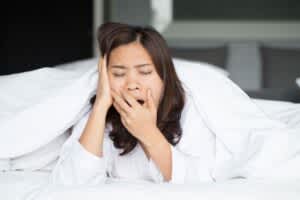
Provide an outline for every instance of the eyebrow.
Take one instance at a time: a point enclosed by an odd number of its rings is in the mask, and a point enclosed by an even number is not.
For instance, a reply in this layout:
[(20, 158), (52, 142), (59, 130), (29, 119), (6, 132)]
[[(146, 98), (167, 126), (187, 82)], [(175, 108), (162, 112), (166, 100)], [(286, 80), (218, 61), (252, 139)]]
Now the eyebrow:
[[(123, 65), (112, 65), (111, 67), (113, 68), (126, 69), (127, 67)], [(144, 67), (152, 64), (146, 63), (144, 64), (139, 64), (134, 66), (135, 68), (139, 68)]]

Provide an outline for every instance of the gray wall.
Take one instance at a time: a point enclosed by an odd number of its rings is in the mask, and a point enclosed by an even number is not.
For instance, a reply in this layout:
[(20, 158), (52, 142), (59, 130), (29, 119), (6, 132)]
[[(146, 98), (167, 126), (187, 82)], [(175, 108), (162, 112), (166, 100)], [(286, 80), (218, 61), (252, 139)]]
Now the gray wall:
[(128, 23), (136, 25), (146, 25), (150, 24), (151, 14), (150, 4), (150, 0), (132, 0), (128, 1), (124, 0), (111, 0), (110, 3), (110, 20), (119, 22)]

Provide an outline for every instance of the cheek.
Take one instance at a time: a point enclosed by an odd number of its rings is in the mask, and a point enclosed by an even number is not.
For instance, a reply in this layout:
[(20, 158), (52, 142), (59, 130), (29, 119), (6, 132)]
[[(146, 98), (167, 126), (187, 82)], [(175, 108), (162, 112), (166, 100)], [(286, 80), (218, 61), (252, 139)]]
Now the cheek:
[(111, 77), (109, 77), (109, 80), (110, 88), (116, 91), (120, 91), (123, 86), (123, 85), (122, 81), (116, 79)]
[(159, 105), (163, 91), (163, 85), (161, 84), (153, 85), (152, 83), (149, 88), (151, 89), (152, 95), (154, 99), (154, 101), (157, 107)]

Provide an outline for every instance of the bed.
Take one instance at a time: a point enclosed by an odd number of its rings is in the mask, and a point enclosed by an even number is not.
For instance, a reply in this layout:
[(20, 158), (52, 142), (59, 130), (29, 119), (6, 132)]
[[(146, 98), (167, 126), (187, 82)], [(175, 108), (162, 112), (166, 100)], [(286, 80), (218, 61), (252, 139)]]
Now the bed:
[[(0, 195), (1, 199), (10, 200), (33, 200), (46, 199), (50, 200), (75, 199), (97, 199), (101, 198), (118, 199), (181, 199), (185, 198), (194, 199), (212, 200), (235, 199), (255, 200), (266, 199), (300, 199), (300, 176), (291, 177), (299, 174), (297, 169), (292, 170), (287, 178), (266, 178), (237, 178), (217, 181), (213, 183), (181, 184), (155, 184), (151, 182), (109, 178), (105, 183), (94, 186), (57, 186), (49, 184), (48, 179), (52, 169), (55, 164), (58, 152), (50, 154), (50, 150), (45, 149), (39, 154), (19, 160), (19, 165), (24, 167), (18, 167), (5, 169), (5, 156), (9, 155), (12, 157), (20, 154), (25, 151), (30, 152), (49, 141), (49, 137), (58, 136), (57, 132), (65, 133), (69, 130), (70, 126), (75, 124), (85, 111), (86, 103), (95, 91), (95, 84), (97, 80), (94, 80), (88, 68), (91, 64), (95, 64), (95, 60), (89, 60), (82, 62), (70, 63), (65, 65), (57, 66), (57, 69), (63, 69), (65, 74), (56, 77), (55, 85), (50, 86), (55, 89), (47, 91), (47, 95), (55, 95), (55, 98), (51, 98), (51, 101), (40, 98), (40, 102), (36, 103), (36, 99), (27, 99), (29, 103), (39, 104), (33, 109), (23, 109), (19, 118), (15, 117), (11, 118), (22, 106), (28, 108), (25, 102), (17, 108), (10, 104), (6, 104), (15, 112), (8, 113), (9, 109), (1, 107), (2, 111), (8, 111), (0, 113), (0, 129), (2, 133), (2, 142), (0, 146), (0, 168), (2, 159), (2, 172), (0, 169)], [(237, 101), (245, 101), (243, 109), (247, 109), (246, 103), (257, 106), (268, 118), (281, 123), (298, 130), (300, 129), (300, 104), (284, 101), (277, 101), (257, 99), (252, 98), (250, 101), (243, 92)], [(32, 132), (40, 131), (40, 129), (34, 129), (27, 123), (22, 124), (21, 121), (29, 117), (38, 119), (40, 124), (51, 119), (53, 123), (49, 126), (46, 133), (32, 136)], [(67, 111), (62, 114), (65, 120), (72, 119), (62, 123), (63, 119), (57, 116), (58, 119), (44, 117), (44, 120), (37, 114), (43, 111), (51, 114), (64, 109)], [(27, 75), (39, 74), (39, 78), (34, 81), (41, 80), (41, 75), (49, 76), (50, 74), (54, 75), (55, 70), (44, 69)], [(68, 111), (66, 107), (61, 106), (60, 102), (70, 102), (69, 98), (73, 99), (75, 95), (85, 97), (76, 101), (70, 106)], [(46, 157), (50, 163), (42, 168), (34, 167), (34, 161), (41, 160)], [(21, 122), (16, 126), (4, 126), (6, 122), (3, 117), (10, 117), (14, 123)], [(5, 76), (0, 79), (0, 90), (1, 88), (1, 82), (13, 83), (8, 81), (17, 76)], [(13, 140), (23, 129), (27, 135), (19, 141)], [(222, 76), (227, 76), (226, 72), (218, 70), (220, 81), (223, 81)], [(236, 86), (229, 87), (236, 96)], [(216, 102), (220, 99), (211, 97), (207, 100)], [(6, 103), (4, 96), (0, 96), (0, 101)], [(32, 166), (26, 168), (24, 165), (31, 162)], [(84, 76), (77, 77), (76, 74), (84, 74), (81, 72), (86, 72)], [(223, 103), (221, 109), (227, 109), (229, 105), (225, 107)], [(188, 76), (185, 84), (190, 84)], [(44, 97), (45, 93), (39, 90), (40, 94)], [(60, 84), (64, 84), (66, 87), (59, 88)], [(56, 127), (52, 131), (50, 134), (51, 127)], [(9, 131), (11, 131), (10, 135), (4, 133)], [(30, 141), (31, 145), (25, 145)], [(72, 72), (75, 68), (77, 73)], [(216, 95), (214, 92), (209, 95)], [(63, 94), (68, 91), (68, 95)], [(57, 135), (52, 135), (54, 131)], [(216, 104), (212, 109), (219, 105)], [(45, 127), (41, 124), (40, 128)], [(41, 88), (32, 88), (37, 90)], [(234, 101), (232, 106), (236, 105)], [(33, 81), (32, 75), (30, 80)], [(1, 89), (5, 89), (3, 85)], [(14, 99), (18, 99), (18, 95)], [(295, 154), (299, 154), (298, 150)], [(69, 79), (65, 78), (67, 75)]]
[[(122, 180), (109, 179), (106, 184), (95, 187), (71, 187), (61, 188), (47, 187), (47, 180), (48, 172), (27, 172), (17, 172), (1, 173), (0, 177), (1, 199), (9, 200), (22, 199), (30, 199), (59, 200), (72, 199), (76, 200), (87, 199), (93, 200), (94, 199), (146, 199), (195, 199), (212, 200), (237, 199), (250, 200), (281, 199), (298, 200), (300, 195), (300, 181), (286, 181), (284, 182), (252, 180), (237, 179), (218, 183), (206, 183), (194, 185), (189, 184), (183, 185), (154, 184), (149, 182), (137, 182)], [(44, 186), (43, 190), (39, 189)]]

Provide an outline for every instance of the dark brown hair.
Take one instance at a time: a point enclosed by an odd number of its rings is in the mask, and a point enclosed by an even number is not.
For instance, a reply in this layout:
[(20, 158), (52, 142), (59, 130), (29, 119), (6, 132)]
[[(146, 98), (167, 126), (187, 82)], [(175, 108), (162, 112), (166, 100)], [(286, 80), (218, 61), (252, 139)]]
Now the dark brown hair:
[[(158, 107), (157, 120), (157, 126), (169, 143), (175, 145), (181, 140), (182, 131), (180, 123), (181, 113), (184, 106), (185, 98), (183, 87), (177, 75), (166, 43), (162, 36), (153, 28), (149, 26), (145, 27), (138, 26), (134, 26), (126, 24), (108, 22), (101, 25), (98, 29), (97, 38), (102, 58), (106, 53), (107, 57), (107, 63), (109, 63), (109, 57), (112, 50), (122, 45), (128, 44), (132, 42), (139, 41), (142, 46), (147, 50), (154, 64), (156, 70), (164, 85), (162, 97)], [(119, 114), (112, 105), (106, 115), (106, 123), (111, 123), (112, 129), (109, 135), (113, 142), (115, 147), (119, 148), (124, 150), (120, 155), (124, 155), (130, 152), (137, 144), (137, 139), (129, 133), (122, 123)], [(91, 104), (94, 104), (96, 97), (95, 95), (91, 100)]]

